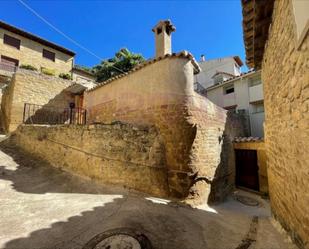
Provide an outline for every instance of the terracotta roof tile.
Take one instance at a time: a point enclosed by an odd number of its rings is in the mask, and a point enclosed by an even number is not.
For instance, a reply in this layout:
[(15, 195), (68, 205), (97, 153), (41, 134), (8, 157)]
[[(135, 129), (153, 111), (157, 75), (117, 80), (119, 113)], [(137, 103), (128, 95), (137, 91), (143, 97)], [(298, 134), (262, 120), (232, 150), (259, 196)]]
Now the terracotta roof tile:
[(174, 57), (182, 58), (186, 58), (191, 61), (191, 62), (193, 65), (195, 74), (199, 73), (201, 71), (200, 67), (195, 59), (192, 54), (187, 51), (182, 51), (178, 53), (167, 54), (164, 56), (156, 58), (151, 59), (144, 62), (138, 65), (131, 70), (125, 73), (118, 75), (107, 80), (103, 82), (99, 83), (94, 87), (90, 89), (86, 90), (87, 92), (92, 91), (105, 85), (110, 83), (115, 80), (126, 76), (127, 75), (139, 70), (149, 65), (161, 60), (168, 58), (176, 58)]
[(263, 138), (259, 137), (235, 137), (233, 142), (235, 143), (246, 142), (263, 142), (264, 140)]
[(216, 72), (212, 77), (213, 79), (216, 75), (220, 74), (224, 74), (232, 77), (235, 77), (235, 75), (227, 72), (221, 71), (216, 71)]

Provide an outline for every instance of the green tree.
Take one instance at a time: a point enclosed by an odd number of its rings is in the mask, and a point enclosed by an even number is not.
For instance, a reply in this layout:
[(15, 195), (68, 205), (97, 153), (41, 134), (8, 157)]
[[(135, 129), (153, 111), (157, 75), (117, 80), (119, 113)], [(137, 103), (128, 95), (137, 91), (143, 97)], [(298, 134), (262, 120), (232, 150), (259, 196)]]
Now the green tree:
[(144, 57), (140, 54), (133, 53), (128, 50), (129, 49), (123, 48), (116, 53), (114, 57), (103, 61), (99, 64), (93, 67), (92, 70), (96, 76), (97, 77), (97, 81), (100, 82), (104, 81), (110, 78), (129, 71), (138, 64), (139, 64), (145, 61)]

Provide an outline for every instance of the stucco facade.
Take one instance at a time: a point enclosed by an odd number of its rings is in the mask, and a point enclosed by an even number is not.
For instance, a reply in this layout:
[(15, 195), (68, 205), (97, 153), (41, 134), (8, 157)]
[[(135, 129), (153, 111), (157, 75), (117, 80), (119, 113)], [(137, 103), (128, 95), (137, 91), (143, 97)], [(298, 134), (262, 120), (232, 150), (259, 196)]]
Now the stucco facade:
[[(226, 109), (245, 110), (249, 117), (250, 123), (251, 136), (260, 137), (264, 137), (264, 130), (263, 126), (264, 122), (263, 85), (261, 79), (261, 72), (260, 71), (256, 72), (250, 72), (223, 82), (219, 84), (210, 87), (206, 89), (206, 94), (207, 98), (217, 105)], [(226, 91), (230, 88), (230, 92)]]
[(201, 68), (201, 72), (195, 75), (195, 81), (205, 88), (209, 87), (213, 85), (214, 85), (214, 80), (213, 76), (218, 72), (224, 72), (231, 75), (228, 77), (236, 76), (240, 75), (241, 71), (240, 67), (243, 65), (241, 61), (238, 56), (233, 56), (235, 57), (229, 57), (214, 59), (208, 60), (204, 60), (204, 59), (199, 62), (199, 64)]
[[(43, 67), (53, 71), (57, 77), (60, 73), (70, 73), (73, 65), (74, 53), (72, 52), (66, 53), (58, 50), (50, 46), (43, 45), (42, 43), (15, 33), (3, 28), (0, 25), (0, 59), (2, 55), (3, 56), (11, 58), (17, 60), (19, 65), (31, 65), (35, 67), (39, 70)], [(17, 38), (20, 42), (20, 48), (18, 49), (15, 47), (4, 43), (4, 36), (5, 34), (11, 37)], [(43, 48), (55, 54), (55, 61), (48, 59), (43, 57)]]

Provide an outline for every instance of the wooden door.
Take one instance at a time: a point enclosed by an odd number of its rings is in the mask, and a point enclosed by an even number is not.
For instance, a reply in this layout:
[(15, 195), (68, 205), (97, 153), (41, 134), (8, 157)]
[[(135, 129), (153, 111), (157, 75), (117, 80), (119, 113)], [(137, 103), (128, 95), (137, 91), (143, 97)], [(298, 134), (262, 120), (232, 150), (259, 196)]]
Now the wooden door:
[(258, 172), (257, 155), (257, 151), (255, 150), (243, 150), (237, 149), (236, 151), (235, 149), (236, 163), (236, 185), (239, 186), (251, 189), (257, 191), (259, 191), (259, 177)]

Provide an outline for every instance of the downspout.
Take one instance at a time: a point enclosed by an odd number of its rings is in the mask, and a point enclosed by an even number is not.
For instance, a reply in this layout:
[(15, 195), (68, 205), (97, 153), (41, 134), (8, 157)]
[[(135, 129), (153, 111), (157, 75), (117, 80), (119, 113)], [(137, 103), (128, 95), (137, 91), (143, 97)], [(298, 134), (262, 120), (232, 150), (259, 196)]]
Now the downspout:
[(74, 56), (72, 59), (71, 75), (71, 79), (73, 79), (73, 75), (74, 61)]

